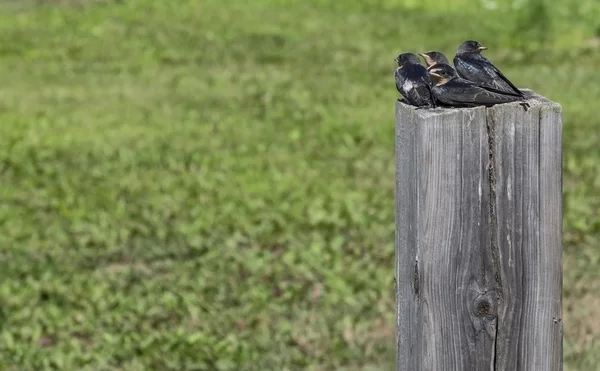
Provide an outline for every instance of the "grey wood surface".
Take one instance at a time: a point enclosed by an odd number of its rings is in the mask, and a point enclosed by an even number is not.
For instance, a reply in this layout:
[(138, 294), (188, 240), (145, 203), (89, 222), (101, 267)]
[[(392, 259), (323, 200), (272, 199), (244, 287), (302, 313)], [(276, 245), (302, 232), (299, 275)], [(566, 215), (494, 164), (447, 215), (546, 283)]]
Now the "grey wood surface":
[(517, 103), (467, 109), (437, 109), (419, 110), (401, 103), (396, 104), (396, 269), (397, 323), (397, 370), (457, 371), (466, 370), (548, 371), (562, 370), (562, 328), (561, 311), (562, 269), (562, 115), (561, 106), (526, 90), (531, 107), (526, 111)]

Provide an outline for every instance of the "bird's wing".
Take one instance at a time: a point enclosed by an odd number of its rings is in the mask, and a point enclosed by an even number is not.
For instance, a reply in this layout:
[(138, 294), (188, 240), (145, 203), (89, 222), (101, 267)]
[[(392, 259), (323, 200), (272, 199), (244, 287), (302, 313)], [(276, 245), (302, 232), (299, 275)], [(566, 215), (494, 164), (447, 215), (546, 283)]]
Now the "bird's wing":
[(490, 79), (490, 81), (486, 81), (491, 87), (499, 90), (503, 92), (512, 93), (522, 96), (522, 94), (518, 88), (492, 63), (486, 58), (481, 55), (477, 54), (472, 58), (472, 62), (482, 70)]
[(468, 55), (457, 55), (454, 59), (455, 68), (459, 76), (465, 79), (475, 82), (480, 83), (484, 83), (489, 77), (490, 81), (492, 78), (485, 72), (482, 73), (484, 70), (483, 66), (471, 57)]
[(426, 84), (417, 84), (412, 89), (407, 92), (408, 94), (409, 101), (415, 102), (419, 105), (425, 105), (429, 104), (433, 105), (433, 101), (430, 86)]
[(511, 89), (505, 90), (509, 87), (507, 85), (504, 90), (500, 89), (495, 85), (491, 84), (481, 84), (481, 86), (485, 89), (494, 93), (502, 94), (516, 97), (520, 98), (524, 98), (523, 97), (522, 93), (517, 93), (515, 92)]
[(426, 69), (425, 68), (425, 73), (421, 76), (421, 80), (420, 80), (426, 90), (422, 89), (422, 94), (427, 100), (429, 102), (435, 107), (436, 105), (434, 95), (432, 91), (433, 85), (433, 84)]
[(458, 85), (449, 83), (450, 84), (445, 90), (445, 96), (448, 100), (457, 104), (465, 103), (479, 105), (491, 105), (512, 102), (519, 100), (518, 97), (501, 94), (482, 88), (473, 84), (462, 84)]
[(433, 85), (426, 68), (421, 66), (422, 68), (421, 72), (420, 70), (419, 81), (423, 84), (431, 87)]
[(404, 81), (405, 79), (400, 72), (400, 70), (398, 67), (395, 71), (395, 81), (396, 87), (399, 92), (404, 95), (403, 88)]
[(425, 104), (434, 104), (432, 96), (431, 87), (432, 84), (426, 69), (420, 65), (411, 66), (411, 76), (415, 76), (414, 82), (411, 85), (411, 89), (404, 89), (408, 95), (410, 100), (420, 105)]
[[(506, 77), (505, 76), (499, 69), (490, 62), (488, 60), (489, 66), (494, 72), (497, 77), (507, 85), (516, 93), (520, 95), (518, 96), (523, 96), (523, 93)], [(495, 85), (497, 84), (498, 80), (499, 79), (494, 79)], [(507, 89), (502, 89), (505, 90)]]

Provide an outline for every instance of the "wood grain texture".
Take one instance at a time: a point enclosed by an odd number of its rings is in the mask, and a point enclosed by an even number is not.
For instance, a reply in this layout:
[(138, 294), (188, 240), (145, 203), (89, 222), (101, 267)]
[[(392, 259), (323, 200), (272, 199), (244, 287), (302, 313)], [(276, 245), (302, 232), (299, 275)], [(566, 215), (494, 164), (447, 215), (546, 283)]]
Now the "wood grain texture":
[(559, 105), (527, 91), (531, 107), (526, 112), (517, 102), (488, 108), (418, 110), (400, 103), (396, 105), (396, 226), (397, 370), (562, 370), (562, 323), (561, 319), (562, 255), (562, 113)]

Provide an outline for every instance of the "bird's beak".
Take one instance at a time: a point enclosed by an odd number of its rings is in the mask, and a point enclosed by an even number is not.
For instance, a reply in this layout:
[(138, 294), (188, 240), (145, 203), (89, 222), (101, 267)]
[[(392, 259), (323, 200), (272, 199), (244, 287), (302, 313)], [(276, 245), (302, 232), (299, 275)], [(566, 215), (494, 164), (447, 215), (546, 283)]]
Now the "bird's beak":
[(478, 47), (479, 52), (480, 51), (487, 50), (488, 48), (484, 46), (479, 46), (481, 47)]
[(437, 73), (433, 71), (429, 70), (431, 71), (428, 71), (429, 75), (439, 78), (441, 78), (441, 76)]
[(419, 53), (419, 54), (423, 59), (424, 60), (426, 65), (429, 66), (433, 65), (434, 63), (429, 56), (423, 53)]

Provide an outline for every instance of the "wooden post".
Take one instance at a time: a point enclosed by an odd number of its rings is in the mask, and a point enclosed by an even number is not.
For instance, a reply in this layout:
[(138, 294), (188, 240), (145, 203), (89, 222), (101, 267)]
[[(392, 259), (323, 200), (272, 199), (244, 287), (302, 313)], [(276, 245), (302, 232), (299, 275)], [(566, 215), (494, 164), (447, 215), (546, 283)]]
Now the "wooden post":
[(398, 102), (396, 108), (396, 235), (397, 370), (418, 371), (562, 371), (562, 149), (562, 113), (560, 105), (524, 89), (531, 106), (527, 112), (517, 103), (467, 109), (417, 109)]

